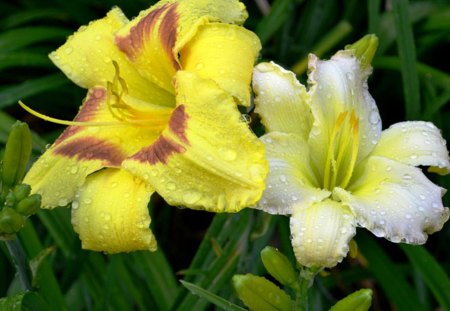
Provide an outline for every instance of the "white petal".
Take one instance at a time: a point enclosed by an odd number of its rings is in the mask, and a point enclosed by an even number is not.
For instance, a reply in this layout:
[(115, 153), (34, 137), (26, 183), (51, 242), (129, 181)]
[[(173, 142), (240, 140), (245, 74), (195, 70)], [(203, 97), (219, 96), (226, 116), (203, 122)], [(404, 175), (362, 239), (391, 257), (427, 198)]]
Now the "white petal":
[(449, 154), (446, 146), (446, 142), (442, 137), (440, 131), (431, 122), (415, 121), (403, 122), (395, 124), (382, 132), (380, 140), (377, 145), (372, 154), (385, 157), (399, 161), (403, 163), (415, 166), (421, 165), (435, 167), (430, 170), (447, 175), (450, 169)]
[(304, 204), (321, 201), (330, 195), (329, 191), (319, 189), (313, 173), (311, 169), (308, 145), (301, 137), (294, 134), (289, 134), (274, 132), (260, 137), (266, 148), (267, 157), (269, 162), (269, 172), (266, 181), (266, 188), (261, 199), (256, 207), (272, 214), (291, 214), (293, 205), (301, 203)]
[(326, 152), (330, 139), (329, 135), (333, 132), (339, 113), (346, 112), (350, 115), (353, 111), (359, 120), (359, 145), (358, 162), (370, 153), (378, 140), (381, 132), (381, 122), (378, 110), (374, 100), (368, 91), (367, 78), (371, 70), (362, 70), (358, 61), (351, 51), (339, 51), (328, 61), (319, 61), (316, 56), (310, 54), (309, 67), (310, 71), (309, 79), (311, 98), (311, 107), (314, 118), (314, 123), (310, 135), (310, 143), (315, 154), (316, 167), (324, 167), (326, 159)]
[(441, 199), (446, 190), (437, 186), (427, 179), (420, 169), (396, 161), (381, 157), (373, 156), (368, 159), (363, 172), (355, 183), (351, 185), (347, 190), (335, 189), (332, 196), (338, 198), (345, 204), (348, 204), (355, 214), (359, 225), (368, 229), (379, 237), (384, 237), (393, 242), (405, 242), (411, 244), (423, 244), (427, 240), (427, 235), (440, 230), (449, 217), (449, 210), (442, 203)]
[(283, 68), (272, 62), (270, 63), (261, 63), (256, 66), (253, 72), (253, 88), (256, 95), (255, 100), (256, 112), (260, 115), (267, 132), (277, 131), (287, 133), (294, 133), (306, 139), (307, 139), (312, 123), (312, 117), (309, 105), (309, 96), (304, 86), (297, 81), (295, 74)]
[(304, 266), (311, 267), (333, 267), (345, 257), (349, 250), (348, 243), (356, 232), (355, 228), (356, 224), (355, 217), (349, 209), (341, 204), (331, 200), (327, 200), (313, 204), (305, 208), (300, 206), (295, 206), (293, 210), (293, 214), (290, 219), (290, 225), (294, 252), (299, 263)]

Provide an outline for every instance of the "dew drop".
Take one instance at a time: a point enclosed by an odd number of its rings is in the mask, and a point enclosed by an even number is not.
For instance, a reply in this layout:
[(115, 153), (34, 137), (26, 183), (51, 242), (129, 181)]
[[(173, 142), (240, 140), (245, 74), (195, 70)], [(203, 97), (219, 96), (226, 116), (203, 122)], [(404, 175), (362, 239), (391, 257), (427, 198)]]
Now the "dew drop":
[(197, 202), (201, 199), (201, 194), (198, 192), (193, 190), (189, 190), (191, 191), (186, 192), (183, 196), (184, 201), (188, 204), (193, 204)]
[(412, 179), (411, 175), (407, 174), (404, 174), (403, 177), (404, 180), (411, 180)]
[(118, 183), (116, 182), (112, 182), (111, 184), (111, 188), (113, 188), (117, 187)]
[(70, 169), (70, 173), (72, 174), (76, 174), (78, 171), (78, 167), (74, 166)]
[(176, 185), (174, 183), (170, 182), (167, 184), (167, 189), (170, 191), (172, 191), (176, 189)]
[(353, 74), (354, 73), (348, 72), (346, 74), (346, 78), (351, 81), (352, 81), (354, 77)]
[(91, 204), (92, 202), (93, 201), (89, 198), (85, 198), (87, 199), (84, 199), (84, 203), (87, 204)]
[(232, 161), (236, 159), (237, 158), (237, 154), (234, 150), (228, 149), (223, 149), (220, 152), (220, 156), (221, 154), (222, 158), (228, 161)]
[(63, 51), (67, 54), (65, 55), (69, 55), (73, 52), (73, 48), (70, 46), (69, 46)]
[(66, 198), (62, 198), (58, 201), (58, 205), (61, 206), (66, 206), (68, 204), (68, 200)]
[(79, 208), (79, 204), (78, 201), (73, 201), (72, 204), (72, 209), (76, 210), (77, 209)]
[(378, 124), (380, 120), (379, 115), (379, 114), (376, 110), (372, 110), (369, 116), (369, 122), (374, 125)]
[(250, 166), (250, 176), (253, 181), (258, 182), (262, 181), (264, 178), (264, 168), (262, 165), (254, 164)]
[(285, 175), (280, 175), (279, 178), (281, 182), (286, 183), (287, 179)]

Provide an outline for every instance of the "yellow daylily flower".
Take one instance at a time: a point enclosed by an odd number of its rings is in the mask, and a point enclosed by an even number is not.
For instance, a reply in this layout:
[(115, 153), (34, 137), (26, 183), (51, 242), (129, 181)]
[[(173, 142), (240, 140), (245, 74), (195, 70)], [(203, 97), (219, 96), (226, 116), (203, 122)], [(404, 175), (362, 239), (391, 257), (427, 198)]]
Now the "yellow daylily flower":
[(44, 116), (42, 118), (70, 125), (47, 151), (40, 157), (27, 174), (24, 182), (31, 185), (33, 193), (41, 193), (43, 207), (65, 206), (72, 201), (72, 220), (84, 248), (112, 253), (142, 249), (155, 250), (156, 242), (149, 228), (150, 219), (147, 208), (150, 197), (156, 190), (169, 204), (218, 212), (235, 212), (246, 206), (256, 203), (261, 197), (268, 168), (263, 144), (255, 137), (242, 119), (236, 104), (249, 105), (252, 68), (261, 45), (256, 35), (241, 26), (247, 17), (244, 5), (236, 0), (165, 0), (140, 13), (138, 17), (129, 21), (118, 7), (112, 9), (106, 17), (82, 27), (62, 46), (50, 54), (51, 60), (75, 83), (89, 91), (74, 121), (64, 122)]
[[(267, 179), (267, 187), (257, 207), (271, 214), (290, 214), (290, 226), (294, 251), (299, 263), (308, 267), (333, 267), (347, 255), (349, 242), (355, 234), (357, 226), (365, 227), (378, 237), (384, 237), (393, 242), (421, 244), (426, 241), (427, 235), (440, 230), (449, 217), (449, 209), (443, 206), (441, 199), (446, 190), (433, 184), (417, 166), (430, 166), (430, 171), (447, 174), (450, 168), (449, 157), (445, 141), (433, 123), (416, 121), (398, 123), (383, 131), (377, 107), (368, 90), (367, 79), (371, 72), (370, 61), (375, 52), (358, 50), (361, 46), (355, 45), (348, 49), (337, 52), (330, 60), (322, 61), (312, 54), (309, 60), (309, 89), (298, 82), (294, 74), (273, 63), (262, 63), (254, 68), (253, 85), (256, 94), (255, 105), (267, 132), (261, 139), (265, 144), (269, 162), (269, 173)], [(372, 49), (376, 48), (377, 38), (370, 35)]]

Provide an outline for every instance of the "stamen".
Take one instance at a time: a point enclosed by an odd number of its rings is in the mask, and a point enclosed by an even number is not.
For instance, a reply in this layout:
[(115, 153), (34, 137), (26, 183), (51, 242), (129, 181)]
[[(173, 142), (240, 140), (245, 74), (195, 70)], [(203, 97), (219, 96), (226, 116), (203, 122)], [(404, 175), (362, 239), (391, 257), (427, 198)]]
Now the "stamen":
[(359, 148), (359, 120), (355, 115), (353, 111), (350, 120), (350, 122), (352, 130), (352, 137), (353, 142), (352, 146), (351, 159), (347, 169), (346, 172), (345, 176), (342, 183), (341, 182), (341, 187), (344, 188), (347, 186), (353, 174), (353, 172), (356, 162), (358, 154)]
[(343, 123), (348, 113), (347, 111), (340, 113), (336, 121), (328, 147), (327, 156), (325, 164), (324, 181), (324, 188), (331, 189), (334, 185), (336, 178), (337, 172), (335, 154), (335, 148), (337, 141), (338, 134), (340, 131)]
[(25, 110), (31, 114), (41, 119), (52, 123), (70, 126), (96, 127), (109, 126), (129, 126), (131, 122), (132, 124), (145, 126), (147, 128), (151, 128), (160, 129), (160, 125), (153, 122), (148, 122), (153, 120), (146, 119), (138, 120), (134, 120), (123, 122), (100, 122), (72, 121), (59, 119), (47, 116), (34, 110), (25, 104), (21, 101), (18, 101), (19, 105)]

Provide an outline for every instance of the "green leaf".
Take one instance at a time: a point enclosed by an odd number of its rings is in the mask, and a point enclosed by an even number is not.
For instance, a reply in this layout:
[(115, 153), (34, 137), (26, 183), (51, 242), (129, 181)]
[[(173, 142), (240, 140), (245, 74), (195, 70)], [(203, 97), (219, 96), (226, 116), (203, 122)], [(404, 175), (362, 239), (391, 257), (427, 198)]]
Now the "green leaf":
[(210, 302), (223, 309), (229, 311), (244, 311), (246, 310), (240, 307), (241, 306), (236, 305), (231, 302), (204, 289), (194, 284), (181, 280), (180, 281), (183, 286), (184, 286), (192, 292), (192, 294), (197, 295), (206, 299)]
[(419, 82), (416, 67), (416, 53), (413, 34), (412, 25), (409, 14), (408, 0), (395, 0), (393, 4), (395, 25), (397, 30), (397, 46), (401, 64), (402, 79), (405, 101), (406, 119), (413, 120), (418, 118), (421, 112), (420, 99)]
[(18, 11), (17, 13), (7, 16), (0, 21), (1, 28), (11, 28), (15, 27), (20, 26), (27, 23), (42, 21), (47, 21), (50, 19), (57, 19), (64, 15), (64, 12), (54, 9), (46, 9), (41, 8), (37, 9), (30, 9), (23, 11)]
[(46, 55), (25, 51), (18, 51), (14, 52), (0, 53), (0, 70), (7, 69), (13, 67), (52, 67), (51, 61), (49, 59)]
[(400, 246), (416, 269), (417, 269), (427, 285), (433, 293), (440, 306), (444, 310), (450, 310), (450, 281), (445, 271), (428, 251), (424, 247), (402, 244)]
[(59, 73), (45, 76), (40, 78), (32, 79), (16, 85), (9, 86), (5, 88), (0, 91), (0, 109), (17, 103), (19, 99), (24, 99), (33, 95), (46, 91), (57, 89), (64, 85), (68, 84), (69, 80), (65, 78), (66, 77)]
[(70, 30), (58, 27), (43, 27), (35, 26), (33, 27), (26, 27), (14, 29), (5, 32), (0, 35), (0, 51), (4, 52), (16, 50), (20, 48), (28, 46), (35, 43), (49, 41), (62, 41), (73, 32)]
[(147, 287), (146, 291), (150, 294), (157, 305), (159, 310), (170, 310), (173, 303), (178, 292), (178, 285), (176, 281), (175, 276), (161, 249), (151, 253), (147, 252), (135, 252), (129, 255), (131, 260), (127, 260), (128, 270), (133, 271), (139, 276), (144, 279)]
[(358, 232), (356, 239), (359, 247), (362, 253), (367, 259), (369, 264), (368, 267), (383, 289), (385, 294), (396, 306), (398, 311), (423, 311), (427, 309), (420, 303), (414, 290), (412, 289), (401, 270), (397, 268), (397, 267), (384, 251), (367, 232)]
[(283, 25), (290, 14), (294, 6), (295, 0), (275, 0), (269, 13), (269, 14), (262, 19), (256, 28), (256, 33), (260, 39), (261, 43), (264, 45)]
[(0, 310), (7, 311), (44, 311), (49, 310), (49, 306), (37, 293), (33, 292), (28, 292), (24, 294), (20, 294), (0, 299)]

